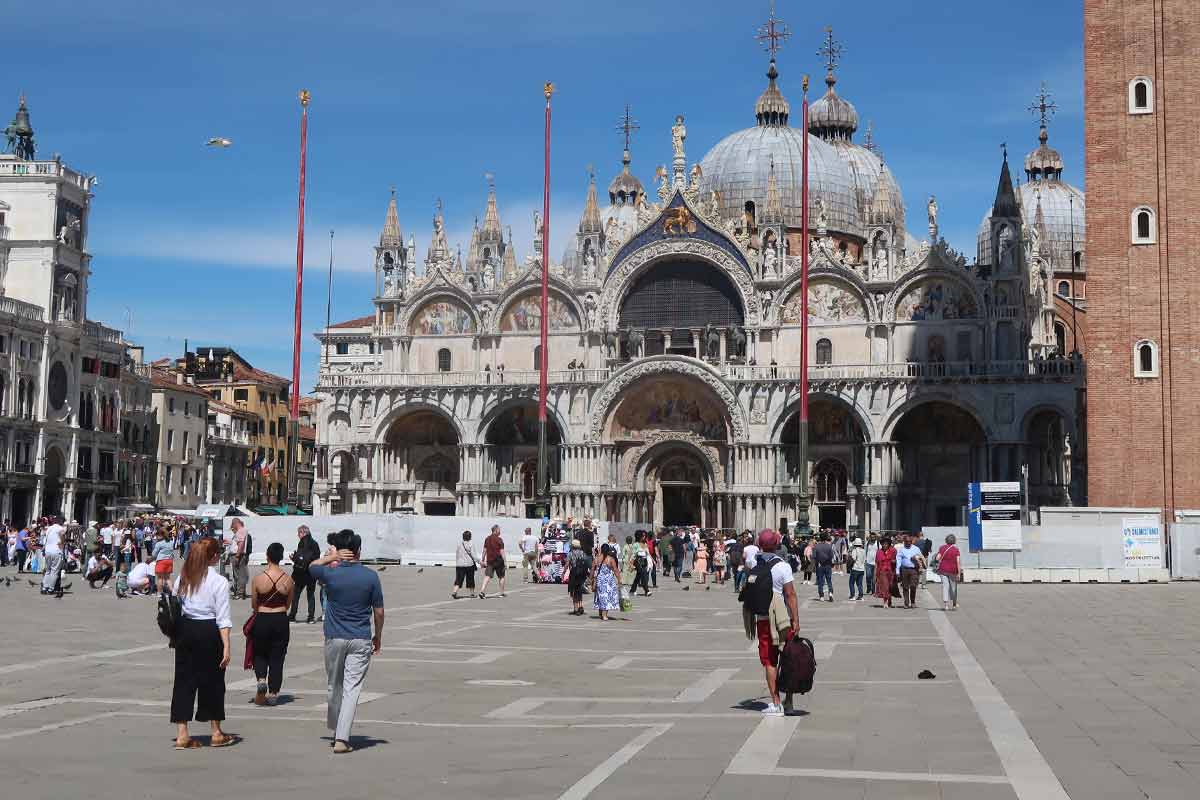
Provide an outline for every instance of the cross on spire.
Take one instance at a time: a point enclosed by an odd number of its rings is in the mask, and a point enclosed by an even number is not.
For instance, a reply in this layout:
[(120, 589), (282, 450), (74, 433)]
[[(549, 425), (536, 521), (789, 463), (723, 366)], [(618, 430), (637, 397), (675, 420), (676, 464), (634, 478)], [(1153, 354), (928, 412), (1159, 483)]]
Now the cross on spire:
[(595, 178), (595, 172), (593, 164), (589, 163), (586, 168), (586, 170), (589, 180), (594, 182)]
[(832, 27), (828, 26), (825, 29), (826, 36), (822, 47), (818, 50), (817, 54), (826, 60), (827, 70), (828, 75), (832, 75), (839, 63), (844, 50), (843, 45), (834, 39)]
[(776, 17), (774, 0), (771, 1), (768, 19), (766, 23), (758, 28), (756, 39), (770, 55), (773, 60), (785, 41), (790, 38), (791, 34), (790, 30), (786, 24)]
[(864, 147), (871, 152), (875, 152), (876, 146), (873, 136), (873, 120), (868, 120), (864, 143)]
[(485, 172), (484, 175), (486, 181), (487, 181), (490, 191), (494, 191), (495, 187), (494, 174), (490, 172)]
[(1052, 101), (1052, 96), (1047, 89), (1046, 83), (1043, 81), (1035, 102), (1029, 106), (1027, 110), (1039, 117), (1041, 127), (1045, 128), (1049, 118), (1053, 117), (1057, 110), (1057, 105)]
[(632, 134), (640, 129), (640, 127), (636, 120), (632, 117), (630, 104), (626, 104), (624, 114), (620, 119), (616, 130), (624, 135), (624, 149), (629, 151), (631, 138)]

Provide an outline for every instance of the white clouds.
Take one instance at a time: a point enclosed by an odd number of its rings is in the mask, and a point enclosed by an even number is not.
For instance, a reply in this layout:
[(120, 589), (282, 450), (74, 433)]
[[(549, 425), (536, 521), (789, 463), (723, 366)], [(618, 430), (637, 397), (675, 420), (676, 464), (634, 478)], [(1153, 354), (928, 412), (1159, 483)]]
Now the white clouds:
[[(295, 269), (296, 232), (277, 228), (242, 226), (183, 226), (176, 223), (136, 223), (132, 225), (110, 228), (92, 237), (91, 248), (100, 257), (111, 258), (127, 257), (223, 266), (275, 269)], [(335, 230), (335, 266), (338, 271), (368, 272), (372, 270), (372, 248), (379, 236), (366, 227), (350, 226)], [(326, 269), (328, 256), (328, 228), (310, 224), (306, 228), (305, 269)]]
[[(93, 236), (90, 247), (98, 257), (106, 259), (133, 258), (232, 268), (295, 269), (295, 233), (283, 227), (225, 225), (185, 226), (178, 223), (134, 220), (133, 224), (107, 228)], [(378, 243), (379, 229), (364, 225), (334, 226), (335, 270), (339, 272), (373, 273), (373, 247)], [(539, 200), (517, 202), (511, 205), (500, 204), (501, 223), (512, 228), (518, 264), (532, 251), (534, 212), (543, 209)], [(567, 246), (573, 246), (582, 205), (554, 204), (551, 215), (551, 251), (557, 261)], [(324, 271), (328, 263), (329, 227), (309, 221), (306, 225), (305, 268)], [(473, 220), (455, 216), (447, 221), (447, 240), (452, 248), (468, 248)], [(404, 235), (415, 234), (418, 262), (423, 261), (432, 231), (404, 225)], [(465, 202), (454, 208), (469, 207)]]

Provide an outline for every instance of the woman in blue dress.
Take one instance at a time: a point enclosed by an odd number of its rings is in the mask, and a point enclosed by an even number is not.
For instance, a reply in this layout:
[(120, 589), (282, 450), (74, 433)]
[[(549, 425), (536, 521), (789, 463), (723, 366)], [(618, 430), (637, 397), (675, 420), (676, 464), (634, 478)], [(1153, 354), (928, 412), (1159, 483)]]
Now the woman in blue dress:
[(606, 621), (610, 619), (609, 612), (620, 608), (619, 588), (617, 582), (618, 564), (613, 546), (606, 544), (601, 547), (600, 557), (596, 562), (594, 582), (595, 587), (594, 604), (599, 613), (599, 618)]

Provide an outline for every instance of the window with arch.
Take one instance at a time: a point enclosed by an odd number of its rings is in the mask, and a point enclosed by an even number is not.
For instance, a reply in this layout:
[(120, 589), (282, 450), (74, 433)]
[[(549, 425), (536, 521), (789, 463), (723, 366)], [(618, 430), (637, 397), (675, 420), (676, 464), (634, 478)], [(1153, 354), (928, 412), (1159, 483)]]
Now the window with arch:
[(442, 348), (438, 350), (437, 357), (437, 367), (439, 372), (447, 372), (451, 371), (451, 351), (447, 348)]
[(1159, 376), (1159, 361), (1157, 345), (1150, 339), (1138, 341), (1134, 347), (1134, 376), (1141, 378), (1154, 378)]
[(534, 371), (538, 371), (541, 369), (542, 353), (542, 345), (536, 345), (533, 351), (533, 365), (532, 367)]
[(831, 365), (833, 360), (833, 348), (831, 340), (827, 338), (817, 340), (815, 353), (817, 365)]
[(814, 471), (816, 503), (845, 503), (848, 477), (846, 468), (841, 462), (834, 459), (828, 459), (819, 463)]
[(1131, 218), (1131, 235), (1133, 244), (1152, 244), (1156, 242), (1156, 223), (1154, 210), (1147, 206), (1140, 206), (1134, 209)]
[(1128, 110), (1130, 114), (1149, 114), (1153, 112), (1153, 86), (1150, 78), (1138, 76), (1130, 81), (1128, 89)]
[(1061, 322), (1054, 322), (1054, 331), (1056, 346), (1058, 354), (1062, 355), (1066, 354), (1066, 326)]
[(1073, 268), (1077, 270), (1082, 268), (1082, 251), (1077, 250), (1073, 254)]
[(1069, 281), (1062, 280), (1058, 283), (1057, 292), (1059, 296), (1066, 298), (1071, 298), (1071, 287)]

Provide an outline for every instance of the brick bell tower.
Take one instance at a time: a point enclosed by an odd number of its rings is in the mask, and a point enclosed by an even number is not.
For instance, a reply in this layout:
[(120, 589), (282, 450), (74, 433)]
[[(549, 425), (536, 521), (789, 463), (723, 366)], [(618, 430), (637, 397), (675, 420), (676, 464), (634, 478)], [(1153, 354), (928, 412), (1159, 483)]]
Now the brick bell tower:
[(1200, 273), (1195, 256), (1200, 250), (1200, 109), (1200, 19), (1195, 0), (1085, 0), (1086, 185), (1089, 199), (1086, 244), (1088, 256), (1088, 357), (1089, 503), (1099, 506), (1162, 507), (1167, 523), (1180, 511), (1200, 508), (1200, 292)]

